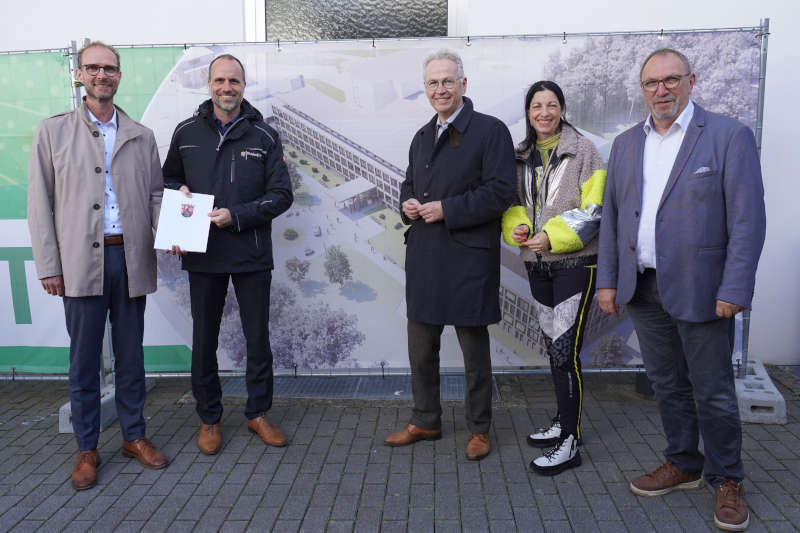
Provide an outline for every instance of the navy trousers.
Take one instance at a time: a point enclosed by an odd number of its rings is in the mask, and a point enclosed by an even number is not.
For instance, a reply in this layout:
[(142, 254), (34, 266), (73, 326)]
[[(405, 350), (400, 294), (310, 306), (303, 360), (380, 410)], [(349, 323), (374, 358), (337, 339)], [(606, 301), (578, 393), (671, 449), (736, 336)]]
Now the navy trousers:
[(130, 298), (128, 294), (128, 282), (123, 245), (111, 245), (104, 248), (104, 280), (102, 296), (79, 297), (63, 297), (67, 330), (70, 337), (70, 349), (69, 386), (73, 428), (79, 450), (91, 450), (97, 448), (100, 428), (100, 371), (106, 316), (110, 317), (112, 342), (115, 358), (115, 397), (117, 412), (124, 440), (130, 441), (145, 437), (145, 424), (143, 413), (146, 393), (142, 343), (144, 326), (145, 296)]
[(248, 419), (253, 419), (271, 408), (273, 393), (273, 358), (269, 342), (269, 308), (271, 271), (236, 273), (209, 273), (189, 272), (191, 310), (193, 321), (192, 378), (192, 388), (196, 401), (196, 411), (204, 424), (218, 423), (223, 413), (221, 386), (218, 374), (217, 351), (220, 326), (230, 277), (232, 278), (240, 313), (240, 317), (246, 342), (246, 384), (248, 395), (245, 412)]
[[(656, 284), (656, 271), (649, 269), (638, 276), (636, 292), (627, 307), (635, 326), (647, 375), (652, 382), (667, 441), (664, 456), (682, 472), (692, 474), (703, 472), (706, 479), (712, 486), (718, 486), (724, 478), (737, 481), (743, 479), (744, 471), (741, 459), (742, 434), (732, 364), (733, 319), (719, 319), (706, 322), (690, 322), (673, 318), (663, 309)], [(698, 448), (700, 434), (703, 438), (705, 457)]]

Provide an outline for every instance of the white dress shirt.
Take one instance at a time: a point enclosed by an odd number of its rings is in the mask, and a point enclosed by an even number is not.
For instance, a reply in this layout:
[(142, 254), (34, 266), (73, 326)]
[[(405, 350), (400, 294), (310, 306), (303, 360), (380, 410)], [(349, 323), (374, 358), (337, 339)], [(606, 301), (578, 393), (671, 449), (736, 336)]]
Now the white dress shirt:
[(675, 162), (687, 129), (690, 125), (694, 110), (694, 106), (691, 99), (686, 107), (663, 136), (656, 132), (652, 124), (652, 116), (648, 117), (644, 125), (646, 136), (643, 159), (642, 207), (637, 242), (637, 264), (640, 272), (647, 268), (657, 268), (655, 235), (657, 210), (670, 174)]
[(91, 111), (87, 109), (90, 120), (94, 123), (103, 137), (105, 148), (105, 183), (104, 194), (105, 198), (104, 205), (104, 236), (118, 235), (123, 233), (119, 211), (119, 207), (113, 185), (110, 169), (116, 138), (118, 126), (117, 119), (117, 113), (115, 108), (111, 118), (108, 122), (103, 123), (93, 115)]

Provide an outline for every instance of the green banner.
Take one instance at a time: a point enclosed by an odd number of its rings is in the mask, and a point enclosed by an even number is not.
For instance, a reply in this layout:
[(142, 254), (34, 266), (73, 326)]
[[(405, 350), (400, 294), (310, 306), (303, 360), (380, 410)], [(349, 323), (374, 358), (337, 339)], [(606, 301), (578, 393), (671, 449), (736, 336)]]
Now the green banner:
[(140, 121), (147, 107), (164, 79), (177, 62), (184, 52), (183, 47), (165, 47), (161, 48), (120, 48), (122, 78), (114, 102), (125, 111), (133, 120)]
[(0, 110), (0, 210), (3, 219), (26, 219), (27, 182), (27, 170), (33, 136), (38, 122), (44, 118), (70, 109), (70, 79), (68, 59), (65, 52), (50, 52), (0, 55)]

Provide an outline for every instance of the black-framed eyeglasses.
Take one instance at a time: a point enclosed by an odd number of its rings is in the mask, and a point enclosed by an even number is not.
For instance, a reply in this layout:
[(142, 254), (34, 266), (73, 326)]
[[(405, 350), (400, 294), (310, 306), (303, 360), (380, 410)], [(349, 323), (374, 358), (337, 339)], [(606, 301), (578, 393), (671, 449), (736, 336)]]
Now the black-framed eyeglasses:
[(106, 76), (112, 77), (118, 75), (120, 72), (120, 67), (112, 65), (107, 65), (87, 64), (82, 66), (86, 73), (92, 76), (97, 76), (102, 69)]
[(691, 73), (680, 75), (673, 75), (660, 79), (649, 79), (641, 82), (641, 87), (648, 92), (656, 92), (658, 88), (659, 84), (663, 83), (665, 88), (669, 90), (674, 89), (680, 84), (683, 78), (691, 75)]
[(437, 80), (430, 80), (424, 83), (427, 90), (432, 91), (437, 90), (440, 85), (446, 90), (451, 90), (455, 88), (461, 80), (461, 78), (455, 79), (447, 78), (441, 81)]

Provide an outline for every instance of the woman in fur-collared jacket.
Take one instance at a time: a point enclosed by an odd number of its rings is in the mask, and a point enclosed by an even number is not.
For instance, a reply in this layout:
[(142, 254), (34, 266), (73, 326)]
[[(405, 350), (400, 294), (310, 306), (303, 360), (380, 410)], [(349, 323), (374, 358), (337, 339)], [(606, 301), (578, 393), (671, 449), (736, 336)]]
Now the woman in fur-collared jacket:
[(597, 241), (606, 173), (602, 158), (594, 145), (563, 118), (565, 103), (562, 89), (553, 81), (538, 81), (526, 93), (525, 108), (527, 117), (526, 138), (517, 148), (518, 204), (510, 208), (502, 217), (505, 242), (519, 247), (528, 272), (535, 310), (545, 339), (557, 398), (558, 412), (550, 427), (537, 430), (528, 437), (529, 445), (553, 448), (531, 462), (530, 468), (539, 474), (552, 475), (581, 464), (577, 447), (581, 440), (580, 423), (583, 393), (580, 354), (590, 304), (594, 294), (597, 257)]

